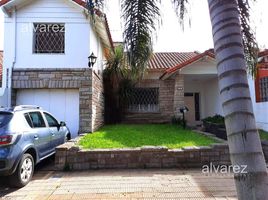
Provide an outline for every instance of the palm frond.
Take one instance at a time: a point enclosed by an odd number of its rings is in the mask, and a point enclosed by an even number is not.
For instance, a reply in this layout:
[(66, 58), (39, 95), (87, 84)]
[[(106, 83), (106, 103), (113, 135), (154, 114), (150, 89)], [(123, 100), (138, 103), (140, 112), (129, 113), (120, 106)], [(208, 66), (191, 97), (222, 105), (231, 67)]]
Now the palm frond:
[(250, 25), (250, 10), (249, 1), (247, 0), (238, 0), (238, 3), (240, 15), (240, 19), (242, 31), (244, 50), (246, 58), (248, 70), (251, 75), (255, 76), (256, 69), (258, 58), (258, 54), (259, 50), (258, 45), (256, 41), (255, 35)]
[(114, 48), (114, 53), (109, 55), (108, 59), (107, 57), (106, 65), (105, 74), (109, 76), (113, 76), (117, 79), (118, 83), (120, 79), (126, 76), (127, 71), (128, 71), (127, 67), (127, 63), (125, 53), (123, 47), (124, 46), (118, 46)]
[(101, 10), (103, 10), (104, 2), (106, 0), (86, 0), (86, 4), (88, 9), (92, 16), (95, 14), (96, 9)]
[(138, 74), (138, 76), (143, 74), (144, 70), (145, 70), (149, 59), (152, 52), (152, 36), (155, 31), (160, 18), (160, 13), (159, 6), (160, 0), (122, 0), (121, 2), (124, 21), (124, 38), (126, 47), (128, 54), (128, 58), (131, 68), (134, 73)]
[(183, 28), (184, 26), (184, 22), (186, 14), (188, 10), (187, 9), (187, 4), (189, 3), (188, 0), (172, 0), (172, 2), (175, 7), (175, 11), (180, 20), (180, 23)]

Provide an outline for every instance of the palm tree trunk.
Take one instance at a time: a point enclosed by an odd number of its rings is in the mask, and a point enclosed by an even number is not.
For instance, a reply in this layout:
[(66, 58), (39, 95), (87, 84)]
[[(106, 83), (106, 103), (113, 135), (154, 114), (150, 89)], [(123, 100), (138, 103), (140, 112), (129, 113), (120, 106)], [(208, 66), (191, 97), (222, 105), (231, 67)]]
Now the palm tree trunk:
[(247, 166), (245, 174), (240, 171), (234, 175), (239, 200), (263, 200), (268, 199), (268, 179), (266, 165), (258, 132), (256, 126), (247, 78), (246, 65), (242, 42), (241, 28), (237, 0), (208, 0), (214, 43), (214, 49), (216, 57), (220, 91), (220, 96), (224, 113), (230, 153), (232, 165), (243, 167), (243, 164)]

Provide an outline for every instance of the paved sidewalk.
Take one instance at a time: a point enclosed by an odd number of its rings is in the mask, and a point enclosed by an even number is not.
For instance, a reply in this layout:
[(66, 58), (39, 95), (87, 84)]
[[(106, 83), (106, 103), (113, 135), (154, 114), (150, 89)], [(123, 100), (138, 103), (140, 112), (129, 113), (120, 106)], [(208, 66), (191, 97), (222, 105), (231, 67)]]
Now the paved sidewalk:
[(0, 197), (5, 200), (8, 199), (18, 199), (25, 200), (30, 199), (45, 200), (82, 199), (89, 199), (93, 200), (104, 199), (155, 199), (206, 200), (236, 200), (236, 192), (232, 175), (221, 175), (211, 174), (207, 176), (201, 174), (201, 170), (182, 170), (172, 169), (170, 170), (101, 170), (81, 172), (68, 172), (46, 171), (40, 171), (35, 174), (32, 182), (24, 188), (17, 190), (6, 188), (5, 184), (0, 185)]

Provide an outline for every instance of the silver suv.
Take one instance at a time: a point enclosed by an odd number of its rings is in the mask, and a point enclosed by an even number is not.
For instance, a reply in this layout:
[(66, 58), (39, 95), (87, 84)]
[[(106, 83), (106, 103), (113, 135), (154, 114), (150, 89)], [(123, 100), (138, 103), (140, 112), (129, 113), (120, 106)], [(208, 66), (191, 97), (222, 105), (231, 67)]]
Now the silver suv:
[(34, 170), (34, 166), (42, 160), (50, 156), (55, 153), (55, 149), (58, 145), (62, 144), (67, 140), (71, 138), (70, 132), (65, 123), (63, 122), (59, 122), (48, 112), (37, 106), (17, 106), (11, 109), (7, 108), (1, 108), (0, 111), (0, 176), (8, 176), (11, 185), (17, 187), (22, 187), (29, 183), (32, 177)]

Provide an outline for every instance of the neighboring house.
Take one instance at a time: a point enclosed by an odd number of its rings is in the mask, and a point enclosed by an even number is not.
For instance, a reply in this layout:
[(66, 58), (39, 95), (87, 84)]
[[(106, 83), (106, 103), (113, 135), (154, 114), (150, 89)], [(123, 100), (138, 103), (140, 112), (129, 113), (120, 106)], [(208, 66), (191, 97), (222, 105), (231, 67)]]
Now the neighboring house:
[(2, 78), (3, 64), (3, 52), (4, 51), (0, 50), (0, 86), (2, 86)]
[[(92, 132), (103, 124), (103, 116), (104, 108), (102, 80), (102, 71), (104, 67), (105, 58), (113, 47), (112, 39), (110, 34), (107, 20), (104, 14), (97, 10), (94, 19), (89, 15), (84, 1), (80, 0), (55, 0), (51, 1), (43, 0), (1, 0), (0, 5), (5, 14), (4, 27), (4, 37), (3, 84), (0, 90), (1, 100), (1, 106), (12, 106), (21, 104), (32, 105), (38, 105), (54, 114), (58, 119), (66, 122), (71, 131), (72, 137), (76, 137), (78, 133)], [(93, 67), (93, 69), (88, 67), (88, 57), (93, 52), (97, 57), (97, 61)]]
[(201, 124), (201, 119), (217, 114), (222, 114), (219, 96), (216, 62), (214, 58), (214, 54), (209, 50), (203, 53), (194, 52), (186, 53), (155, 53), (150, 61), (147, 73), (142, 81), (139, 82), (134, 92), (134, 97), (128, 106), (128, 112), (126, 116), (125, 122), (144, 122), (161, 123), (170, 122), (173, 117), (180, 117), (181, 115), (179, 109), (184, 106), (188, 106), (189, 110), (186, 114), (186, 119), (189, 125), (195, 125)]
[[(170, 122), (173, 117), (182, 117), (178, 109), (186, 105), (189, 110), (186, 114), (186, 119), (189, 125), (195, 126), (201, 124), (201, 119), (218, 114), (223, 115), (219, 92), (216, 63), (214, 56), (213, 50), (209, 50), (202, 53), (195, 52), (183, 53), (154, 53), (149, 63), (148, 69), (143, 80), (139, 82), (134, 90), (134, 98), (129, 102), (128, 111), (126, 115), (125, 122), (134, 123), (143, 123), (147, 122), (156, 123), (163, 123)], [(249, 75), (249, 84), (258, 128), (268, 130), (268, 50), (260, 53), (257, 77), (255, 82)]]
[(268, 131), (268, 50), (265, 50), (259, 53), (259, 62), (257, 68), (256, 74), (256, 78), (255, 79), (250, 76), (249, 77), (249, 82), (253, 104), (254, 112), (255, 112), (255, 116), (258, 128), (264, 129), (264, 130)]

